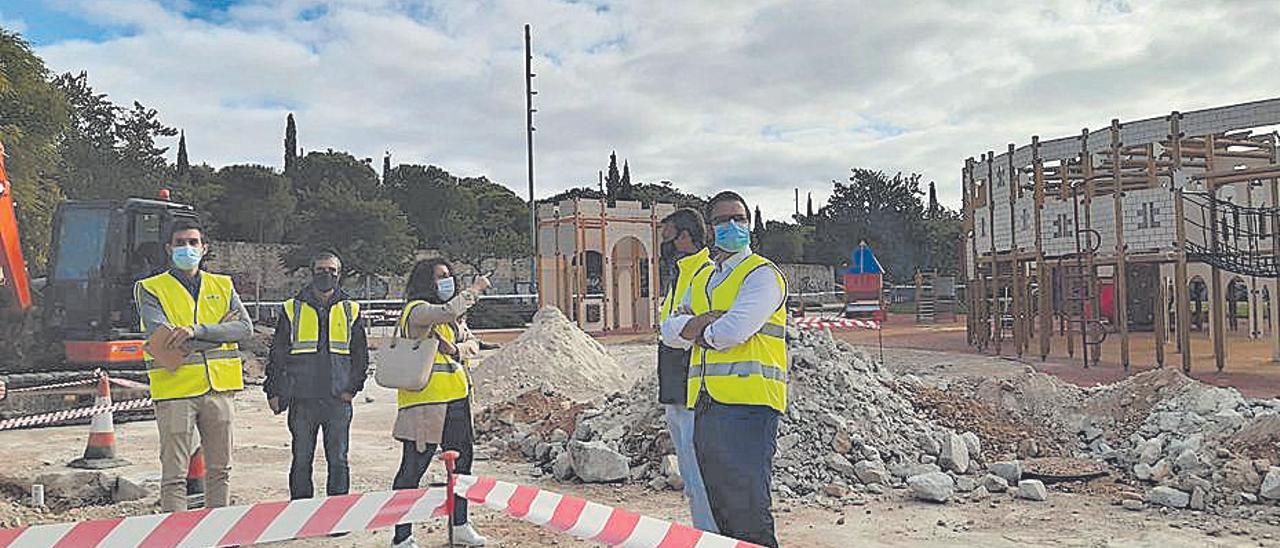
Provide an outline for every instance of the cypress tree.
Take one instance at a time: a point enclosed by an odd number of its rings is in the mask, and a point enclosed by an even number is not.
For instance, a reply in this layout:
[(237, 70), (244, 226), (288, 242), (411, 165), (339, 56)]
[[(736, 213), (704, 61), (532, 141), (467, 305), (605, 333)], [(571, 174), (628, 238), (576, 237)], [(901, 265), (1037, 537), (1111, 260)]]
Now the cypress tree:
[(285, 148), (284, 167), (286, 173), (291, 173), (297, 158), (297, 133), (295, 121), (292, 112), (287, 117), (287, 122), (284, 143)]
[(185, 131), (180, 132), (180, 138), (178, 146), (176, 165), (177, 174), (179, 178), (186, 176), (190, 172), (190, 167), (185, 138)]
[(388, 179), (391, 169), (391, 155), (388, 149), (385, 153), (382, 170), (382, 182), (384, 185), (387, 184)]

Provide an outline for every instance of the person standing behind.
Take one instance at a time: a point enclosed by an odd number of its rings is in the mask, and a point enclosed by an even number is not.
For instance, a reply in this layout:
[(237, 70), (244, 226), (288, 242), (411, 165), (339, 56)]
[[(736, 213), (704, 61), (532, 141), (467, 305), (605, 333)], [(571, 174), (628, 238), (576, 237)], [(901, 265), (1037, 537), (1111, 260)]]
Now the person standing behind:
[(350, 476), (348, 453), (353, 397), (362, 390), (367, 377), (369, 358), (368, 347), (359, 305), (339, 288), (342, 270), (341, 260), (333, 253), (321, 252), (312, 259), (312, 284), (284, 303), (284, 315), (277, 323), (263, 385), (271, 410), (277, 414), (287, 410), (292, 454), (289, 481), (290, 499), (312, 498), (314, 490), (312, 470), (318, 433), (322, 429), (327, 467), (326, 495), (331, 496), (349, 493)]
[[(657, 359), (659, 385), (658, 400), (664, 407), (668, 428), (677, 456), (679, 471), (684, 483), (684, 494), (689, 504), (694, 527), (704, 531), (717, 532), (716, 523), (712, 514), (700, 473), (694, 447), (694, 412), (686, 407), (688, 376), (691, 352), (688, 346), (679, 349), (659, 342)], [(665, 321), (675, 310), (696, 274), (712, 266), (705, 244), (705, 226), (702, 215), (693, 209), (683, 208), (661, 220), (662, 241), (660, 255), (669, 272), (660, 312), (660, 322)]]
[(711, 198), (707, 215), (715, 235), (714, 268), (704, 269), (695, 276), (678, 312), (662, 323), (663, 342), (673, 347), (692, 347), (686, 404), (695, 410), (694, 441), (696, 456), (720, 534), (769, 547), (778, 547), (771, 507), (771, 475), (779, 419), (786, 410), (787, 368), (785, 281), (781, 271), (769, 260), (752, 252), (750, 247), (749, 210), (743, 197), (728, 190)]
[[(478, 343), (468, 330), (459, 329), (459, 320), (477, 301), (490, 284), (482, 275), (467, 289), (458, 294), (450, 263), (438, 258), (418, 262), (406, 283), (407, 304), (401, 314), (399, 336), (416, 339), (434, 337), (438, 344), (428, 384), (420, 391), (397, 390), (398, 413), (393, 428), (393, 437), (402, 443), (402, 458), (392, 489), (413, 489), (418, 487), (437, 449), (458, 451), (455, 472), (470, 475), (474, 451), (474, 437), (470, 404), (471, 387), (466, 361), (479, 352)], [(484, 546), (487, 542), (468, 522), (468, 506), (466, 498), (456, 497), (451, 523), (455, 546)], [(395, 548), (417, 548), (410, 523), (396, 526), (392, 543)]]
[[(235, 392), (243, 389), (242, 366), (237, 343), (252, 336), (252, 324), (229, 276), (200, 271), (200, 263), (207, 250), (202, 228), (193, 221), (178, 221), (172, 226), (166, 250), (170, 255), (172, 267), (168, 271), (136, 282), (134, 290), (142, 329), (149, 339), (146, 356), (151, 396), (155, 403), (156, 422), (160, 433), (160, 456), (162, 469), (161, 506), (164, 512), (187, 510), (186, 475), (193, 450), (193, 437), (197, 429), (207, 461), (205, 506), (212, 508), (228, 506), (230, 499), (229, 485), (233, 439), (233, 402)], [(151, 352), (182, 355), (173, 363), (156, 359)]]

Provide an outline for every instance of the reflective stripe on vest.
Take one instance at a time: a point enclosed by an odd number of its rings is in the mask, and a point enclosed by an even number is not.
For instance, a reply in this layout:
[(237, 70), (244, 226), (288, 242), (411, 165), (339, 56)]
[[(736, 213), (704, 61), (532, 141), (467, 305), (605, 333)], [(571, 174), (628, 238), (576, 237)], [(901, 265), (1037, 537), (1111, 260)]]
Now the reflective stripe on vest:
[[(165, 400), (198, 396), (211, 391), (230, 391), (243, 389), (242, 368), (237, 343), (225, 343), (215, 348), (191, 354), (175, 371), (153, 366), (150, 354), (143, 354), (147, 362), (152, 400)], [(169, 323), (175, 327), (190, 327), (200, 324), (210, 325), (220, 323), (229, 311), (234, 290), (230, 277), (203, 272), (197, 299), (193, 299), (185, 287), (171, 274), (167, 272), (137, 282), (134, 292), (145, 291), (159, 300)]]
[[(299, 354), (314, 353), (318, 350), (319, 331), (318, 312), (313, 306), (300, 299), (293, 298), (284, 302), (285, 313), (290, 322), (291, 332), (290, 354)], [(350, 333), (359, 314), (359, 304), (353, 301), (343, 300), (329, 308), (328, 334), (330, 354), (350, 355)]]
[[(397, 406), (401, 409), (418, 405), (449, 402), (467, 397), (470, 389), (469, 378), (464, 363), (459, 363), (449, 356), (441, 352), (436, 352), (428, 384), (422, 390), (414, 391), (401, 389), (397, 390)], [(458, 342), (458, 334), (450, 324), (440, 324), (433, 327), (435, 334), (446, 341)], [(415, 306), (426, 303), (422, 301), (414, 301), (407, 304), (402, 313), (400, 332), (401, 337), (408, 337), (408, 319), (411, 309)]]
[(669, 288), (660, 308), (659, 323), (665, 321), (670, 315), (673, 310), (677, 309), (695, 276), (704, 269), (710, 268), (714, 265), (709, 256), (709, 250), (704, 248), (698, 252), (677, 261), (677, 277), (674, 285)]
[[(687, 386), (687, 404), (691, 409), (704, 392), (715, 401), (723, 404), (768, 406), (780, 412), (786, 412), (787, 388), (786, 311), (784, 302), (767, 320), (764, 326), (740, 345), (723, 351), (695, 346), (691, 356), (689, 380)], [(714, 289), (709, 287), (714, 268), (699, 272), (691, 283), (690, 303), (693, 314), (697, 315), (712, 311), (727, 311), (733, 306), (746, 278), (758, 269), (769, 268), (774, 272), (784, 296), (786, 292), (785, 279), (773, 263), (761, 256), (753, 254), (745, 259)]]

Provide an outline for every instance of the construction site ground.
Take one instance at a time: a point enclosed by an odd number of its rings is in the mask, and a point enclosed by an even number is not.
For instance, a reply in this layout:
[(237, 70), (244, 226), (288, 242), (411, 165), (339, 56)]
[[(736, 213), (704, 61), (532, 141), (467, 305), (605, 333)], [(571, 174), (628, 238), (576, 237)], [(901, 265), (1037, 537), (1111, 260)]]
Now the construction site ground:
[[(838, 509), (778, 501), (775, 508), (780, 538), (786, 546), (1207, 546), (1276, 545), (1280, 530), (1273, 522), (1227, 518), (1194, 512), (1151, 509), (1132, 512), (1119, 506), (1124, 492), (1135, 490), (1117, 478), (1052, 488), (1047, 502), (1031, 502), (1000, 493), (981, 503), (957, 500), (943, 506), (909, 499), (903, 490), (891, 490), (882, 495), (868, 495)], [(0, 527), (158, 513), (155, 489), (158, 481), (157, 434), (154, 422), (117, 423), (118, 454), (135, 464), (111, 472), (145, 480), (153, 494), (140, 502), (38, 510), (28, 507), (22, 490), (36, 474), (58, 470), (83, 452), (88, 428), (77, 426), (0, 432), (5, 457), (0, 463)], [(237, 397), (233, 486), (234, 504), (286, 499), (290, 452), (285, 417), (270, 414), (259, 387), (251, 387)], [(884, 331), (885, 364), (898, 372), (938, 378), (987, 378), (1018, 374), (1025, 367), (1008, 359), (974, 354), (966, 348), (962, 321), (924, 328), (893, 323)], [(399, 460), (400, 445), (388, 436), (396, 412), (393, 392), (370, 384), (355, 406), (350, 453), (352, 492), (387, 490)], [(474, 473), (571, 494), (659, 518), (688, 522), (688, 510), (677, 491), (656, 492), (640, 485), (611, 486), (556, 482), (538, 475), (530, 464), (502, 461), (485, 454), (475, 464)], [(590, 545), (479, 507), (472, 512), (476, 527), (497, 546)], [(605, 337), (609, 353), (626, 366), (653, 368), (652, 333)], [(1124, 372), (1110, 365), (1084, 370), (1077, 364), (1056, 358), (1035, 367), (1082, 385), (1118, 379)], [(1276, 381), (1260, 392), (1237, 382), (1272, 375), (1262, 366), (1235, 369), (1222, 376), (1213, 376), (1211, 364), (1198, 364), (1198, 377), (1211, 382), (1228, 382), (1253, 395), (1276, 395)], [(291, 542), (297, 546), (389, 546), (389, 530)], [(418, 528), (416, 535), (422, 546), (444, 546), (442, 521)], [(875, 332), (841, 332), (839, 336), (875, 351)], [(322, 493), (325, 473), (322, 454), (317, 455), (315, 482)], [(513, 338), (512, 333), (486, 333), (485, 338), (496, 343)], [(439, 477), (444, 473), (437, 462), (430, 474)]]

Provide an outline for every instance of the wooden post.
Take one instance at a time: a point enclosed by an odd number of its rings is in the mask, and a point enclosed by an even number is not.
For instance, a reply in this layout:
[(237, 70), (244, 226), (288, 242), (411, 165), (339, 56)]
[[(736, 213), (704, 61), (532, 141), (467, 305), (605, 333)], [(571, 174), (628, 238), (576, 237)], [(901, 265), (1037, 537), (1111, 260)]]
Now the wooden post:
[(1039, 294), (1039, 303), (1037, 313), (1039, 329), (1040, 356), (1042, 361), (1046, 360), (1051, 351), (1052, 311), (1052, 290), (1043, 248), (1042, 221), (1042, 210), (1045, 199), (1045, 184), (1043, 160), (1040, 155), (1038, 136), (1032, 136), (1032, 149), (1035, 191), (1034, 197), (1036, 266), (1037, 282)]
[(1114, 309), (1120, 337), (1121, 364), (1127, 373), (1130, 368), (1130, 355), (1127, 308), (1127, 288), (1126, 245), (1124, 239), (1123, 197), (1121, 178), (1121, 158), (1120, 123), (1118, 119), (1113, 119), (1111, 125), (1112, 151), (1113, 210), (1115, 221), (1115, 260), (1113, 285), (1114, 289)]
[(1154, 321), (1156, 364), (1157, 368), (1163, 368), (1165, 360), (1165, 344), (1167, 333), (1167, 290), (1165, 278), (1163, 274), (1163, 264), (1156, 264), (1158, 274), (1157, 278), (1156, 299), (1157, 304), (1154, 316)]
[[(1085, 179), (1084, 216), (1084, 229), (1088, 231), (1091, 244), (1086, 255), (1086, 273), (1085, 280), (1089, 297), (1087, 304), (1088, 310), (1088, 321), (1081, 321), (1082, 351), (1084, 358), (1085, 368), (1089, 367), (1091, 359), (1095, 365), (1100, 361), (1101, 347), (1095, 349), (1091, 356), (1087, 342), (1089, 321), (1096, 322), (1100, 320), (1099, 291), (1097, 280), (1096, 255), (1093, 251), (1091, 205), (1095, 190), (1092, 156), (1088, 148), (1088, 141), (1089, 129), (1083, 128), (1081, 139), (1081, 155), (1083, 175)], [(1077, 230), (1081, 229), (1078, 225)]]
[(1000, 309), (1000, 265), (995, 243), (995, 233), (994, 212), (996, 205), (994, 198), (994, 152), (989, 150), (986, 156), (987, 172), (986, 186), (987, 192), (986, 201), (989, 219), (988, 229), (991, 248), (991, 289), (992, 298), (988, 308), (989, 312), (993, 307), (996, 313), (987, 315), (990, 323), (990, 316), (994, 316), (994, 323), (991, 327), (991, 332), (995, 342), (996, 355), (1000, 355), (1002, 350), (1003, 328), (1002, 313)]
[[(1272, 360), (1280, 363), (1280, 278), (1272, 279), (1270, 297), (1271, 315)], [(1272, 245), (1271, 249), (1273, 253), (1280, 255), (1280, 214), (1273, 214), (1271, 220)], [(1280, 178), (1272, 177), (1270, 183), (1271, 206), (1275, 212), (1280, 210)], [(1271, 155), (1273, 164), (1280, 164), (1280, 146), (1274, 135), (1271, 140)]]
[[(1222, 372), (1225, 366), (1226, 351), (1225, 338), (1225, 308), (1223, 304), (1223, 292), (1221, 271), (1218, 267), (1210, 265), (1211, 270), (1210, 325), (1216, 370)], [(1210, 197), (1210, 253), (1218, 253), (1218, 211), (1216, 206), (1217, 192), (1217, 181), (1212, 177), (1206, 177), (1204, 181)], [(1210, 134), (1205, 137), (1205, 150), (1206, 172), (1213, 172), (1215, 168), (1214, 163), (1215, 135)]]
[(1014, 162), (1015, 144), (1009, 143), (1007, 150), (1007, 181), (1009, 188), (1009, 198), (1008, 203), (1010, 223), (1010, 246), (1011, 268), (1010, 277), (1012, 286), (1010, 292), (1013, 321), (1015, 354), (1021, 359), (1024, 349), (1024, 341), (1026, 337), (1025, 320), (1026, 316), (1025, 303), (1023, 296), (1023, 267), (1018, 251), (1016, 198), (1019, 192)]
[(1192, 345), (1190, 338), (1190, 311), (1186, 248), (1186, 234), (1184, 204), (1182, 189), (1175, 189), (1175, 203), (1177, 247), (1177, 254), (1175, 270), (1176, 329), (1180, 345), (1181, 363), (1183, 372), (1189, 374), (1191, 370)]

